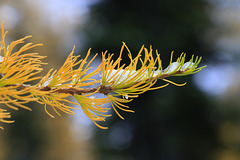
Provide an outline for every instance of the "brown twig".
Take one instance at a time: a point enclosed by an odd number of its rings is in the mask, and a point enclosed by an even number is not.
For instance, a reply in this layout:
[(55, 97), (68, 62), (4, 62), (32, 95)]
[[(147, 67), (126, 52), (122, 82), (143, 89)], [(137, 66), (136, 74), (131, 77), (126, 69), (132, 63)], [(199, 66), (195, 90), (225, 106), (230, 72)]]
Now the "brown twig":
[[(52, 88), (48, 86), (43, 87), (39, 88), (37, 88), (41, 91), (51, 91), (57, 93), (71, 94), (72, 95), (76, 94), (80, 95), (88, 93), (93, 93), (95, 92), (100, 93), (106, 95), (107, 95), (112, 92), (114, 92), (113, 88), (110, 86), (105, 86), (99, 85), (99, 86), (92, 88), (71, 88), (73, 87), (67, 88)], [(29, 84), (23, 84), (17, 85), (17, 84), (15, 85), (6, 85), (6, 87), (11, 86), (17, 86), (18, 91), (19, 90), (22, 90), (33, 86)], [(168, 74), (167, 74), (163, 74), (157, 79), (165, 79), (166, 77), (173, 76)], [(182, 71), (177, 71), (177, 72), (173, 74), (180, 74), (184, 72)], [(0, 78), (4, 76), (0, 72)], [(135, 83), (140, 83), (141, 81), (137, 82)]]

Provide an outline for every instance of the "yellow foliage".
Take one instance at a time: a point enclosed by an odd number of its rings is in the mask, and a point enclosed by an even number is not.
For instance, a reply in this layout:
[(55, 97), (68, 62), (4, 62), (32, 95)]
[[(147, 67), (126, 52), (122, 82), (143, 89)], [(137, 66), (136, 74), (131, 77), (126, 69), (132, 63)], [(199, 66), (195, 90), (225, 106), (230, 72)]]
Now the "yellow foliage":
[[(5, 39), (6, 33), (2, 24), (2, 39), (0, 49), (0, 61), (0, 102), (12, 109), (16, 110), (20, 107), (25, 109), (32, 110), (25, 104), (31, 101), (37, 102), (43, 105), (46, 112), (50, 117), (54, 118), (53, 114), (49, 112), (47, 106), (51, 107), (55, 111), (57, 115), (61, 115), (60, 111), (68, 114), (73, 115), (75, 109), (82, 108), (83, 112), (99, 127), (103, 129), (108, 129), (100, 125), (97, 122), (105, 121), (106, 118), (112, 116), (109, 112), (110, 108), (104, 104), (110, 103), (113, 109), (120, 118), (124, 119), (119, 113), (117, 109), (128, 112), (135, 112), (124, 104), (131, 101), (139, 95), (147, 91), (165, 87), (170, 83), (178, 86), (182, 86), (186, 84), (177, 84), (166, 79), (168, 76), (182, 76), (196, 73), (205, 67), (196, 68), (202, 59), (197, 57), (194, 62), (194, 56), (189, 62), (185, 62), (185, 54), (181, 54), (176, 62), (172, 62), (173, 53), (172, 52), (169, 66), (163, 70), (161, 60), (157, 50), (154, 56), (151, 45), (149, 50), (142, 46), (135, 59), (124, 42), (122, 45), (119, 56), (115, 61), (112, 59), (113, 55), (107, 52), (102, 53), (102, 62), (94, 71), (90, 72), (91, 64), (97, 56), (97, 53), (92, 59), (88, 60), (90, 53), (90, 48), (85, 58), (81, 59), (74, 55), (75, 46), (62, 66), (59, 70), (51, 70), (42, 78), (36, 75), (42, 71), (41, 65), (46, 64), (41, 61), (45, 57), (35, 53), (29, 53), (29, 49), (43, 45), (28, 43), (24, 45), (14, 53), (13, 48), (22, 43), (32, 36), (27, 36), (21, 39), (14, 41), (7, 46), (5, 44)], [(5, 118), (11, 118), (10, 113), (0, 107), (0, 122), (7, 123), (13, 123)], [(124, 49), (126, 49), (130, 60), (130, 64), (121, 64), (122, 56)], [(159, 79), (167, 82), (165, 85), (153, 87)], [(26, 84), (37, 79), (41, 80), (35, 85)], [(95, 94), (102, 94), (106, 96), (105, 98), (98, 98)], [(69, 100), (69, 96), (75, 98), (78, 103)], [(101, 76), (100, 81), (94, 78), (95, 74)]]

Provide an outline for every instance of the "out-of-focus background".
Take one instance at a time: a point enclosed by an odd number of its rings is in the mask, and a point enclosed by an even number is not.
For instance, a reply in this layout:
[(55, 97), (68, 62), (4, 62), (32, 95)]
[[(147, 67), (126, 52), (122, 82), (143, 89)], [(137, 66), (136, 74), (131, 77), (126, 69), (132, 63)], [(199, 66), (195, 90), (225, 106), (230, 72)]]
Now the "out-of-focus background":
[[(30, 112), (22, 109), (18, 112), (11, 110), (16, 123), (3, 125), (5, 129), (0, 131), (0, 160), (7, 160), (240, 160), (240, 79), (239, 75), (240, 45), (240, 0), (234, 0), (136, 0), (5, 0), (0, 0), (0, 22), (4, 21), (5, 29), (9, 31), (7, 38), (7, 42), (21, 38), (27, 35), (33, 35), (30, 41), (37, 43), (43, 43), (44, 47), (39, 47), (31, 51), (49, 56), (43, 61), (48, 63), (42, 75), (51, 68), (58, 69), (76, 44), (76, 53), (84, 57), (87, 51), (91, 46), (93, 54), (107, 50), (112, 53), (118, 54), (123, 40), (135, 56), (142, 45), (148, 46), (152, 45), (154, 49), (158, 49), (163, 61), (163, 67), (167, 67), (171, 51), (175, 51), (175, 58), (183, 52), (187, 53), (189, 59), (192, 54), (204, 57), (201, 65), (209, 65), (196, 75), (170, 79), (179, 83), (188, 82), (185, 87), (170, 86), (159, 90), (147, 92), (129, 104), (136, 113), (122, 113), (126, 120), (122, 120), (115, 115), (103, 124), (109, 126), (108, 130), (98, 129), (79, 109), (74, 116), (63, 115), (54, 119), (50, 118), (44, 111), (43, 106), (32, 103), (28, 105), (34, 110)], [(123, 56), (127, 63), (127, 55)]]

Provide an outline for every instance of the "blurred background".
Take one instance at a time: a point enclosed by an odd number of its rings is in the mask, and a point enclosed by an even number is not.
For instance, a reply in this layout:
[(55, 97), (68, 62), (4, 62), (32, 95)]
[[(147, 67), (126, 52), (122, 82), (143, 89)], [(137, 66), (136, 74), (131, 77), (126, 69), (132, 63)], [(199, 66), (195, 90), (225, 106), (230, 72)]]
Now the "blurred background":
[[(12, 124), (3, 124), (5, 130), (0, 130), (0, 160), (7, 160), (240, 160), (240, 78), (239, 74), (240, 62), (240, 0), (149, 0), (21, 0), (0, 0), (0, 22), (4, 21), (5, 29), (9, 31), (7, 38), (7, 42), (21, 38), (27, 35), (33, 35), (30, 41), (36, 43), (43, 43), (44, 47), (39, 47), (31, 51), (49, 56), (43, 61), (48, 63), (44, 68), (43, 76), (50, 68), (58, 69), (76, 44), (76, 53), (84, 57), (89, 47), (93, 54), (107, 50), (118, 55), (123, 41), (127, 44), (133, 55), (136, 55), (143, 44), (148, 48), (151, 44), (161, 55), (164, 69), (168, 65), (171, 51), (175, 52), (175, 58), (183, 52), (187, 53), (189, 59), (192, 54), (204, 57), (201, 65), (209, 65), (196, 75), (170, 79), (179, 83), (188, 82), (185, 87), (169, 86), (159, 90), (147, 92), (129, 104), (136, 113), (121, 113), (126, 119), (122, 120), (114, 114), (103, 124), (109, 126), (108, 130), (98, 129), (79, 109), (74, 116), (63, 115), (54, 119), (50, 118), (44, 111), (43, 106), (32, 103), (28, 105), (34, 110), (31, 112), (21, 109), (17, 112), (9, 109), (12, 113), (13, 119), (17, 121)], [(123, 60), (128, 62), (126, 53)], [(157, 85), (164, 84), (160, 81)], [(96, 60), (96, 65), (100, 62)]]

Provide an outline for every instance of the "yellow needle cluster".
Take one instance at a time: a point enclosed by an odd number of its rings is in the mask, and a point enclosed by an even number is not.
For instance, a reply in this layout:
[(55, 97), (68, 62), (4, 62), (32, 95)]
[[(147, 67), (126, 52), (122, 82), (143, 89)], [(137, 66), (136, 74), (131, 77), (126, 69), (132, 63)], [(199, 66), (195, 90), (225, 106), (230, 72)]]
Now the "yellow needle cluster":
[[(45, 63), (40, 61), (45, 57), (41, 56), (36, 53), (24, 53), (28, 50), (32, 48), (37, 46), (41, 46), (43, 44), (39, 44), (33, 45), (32, 43), (28, 43), (24, 45), (16, 52), (12, 53), (14, 48), (18, 45), (24, 42), (24, 40), (32, 36), (28, 36), (23, 38), (12, 42), (10, 45), (6, 46), (5, 43), (5, 36), (7, 32), (5, 33), (2, 24), (2, 40), (0, 43), (0, 54), (1, 52), (0, 59), (0, 103), (3, 103), (9, 107), (18, 111), (18, 107), (24, 108), (30, 110), (32, 110), (23, 104), (36, 100), (33, 96), (29, 94), (31, 88), (24, 84), (29, 82), (41, 78), (36, 76), (42, 70), (41, 65)], [(10, 115), (3, 112), (0, 112), (0, 117), (4, 115)]]
[[(158, 51), (154, 54), (152, 48), (148, 49), (142, 46), (135, 59), (124, 42), (117, 60), (113, 60), (113, 55), (106, 52), (102, 53), (102, 62), (94, 71), (89, 72), (92, 63), (97, 56), (97, 53), (92, 59), (88, 60), (90, 53), (90, 49), (84, 59), (79, 59), (79, 56), (74, 56), (74, 48), (60, 69), (56, 70), (51, 69), (44, 77), (38, 77), (37, 74), (42, 71), (41, 65), (45, 64), (41, 60), (46, 57), (33, 53), (28, 53), (28, 50), (41, 44), (34, 45), (31, 43), (24, 44), (18, 51), (13, 52), (13, 48), (19, 44), (24, 42), (29, 36), (13, 42), (8, 46), (5, 45), (5, 33), (2, 25), (2, 39), (0, 49), (0, 102), (13, 109), (17, 110), (19, 107), (31, 110), (26, 104), (31, 101), (35, 101), (43, 105), (46, 112), (50, 117), (54, 118), (54, 115), (48, 109), (49, 106), (57, 115), (61, 115), (60, 111), (69, 114), (73, 115), (75, 109), (82, 108), (83, 112), (99, 127), (103, 129), (108, 129), (100, 125), (97, 122), (105, 121), (106, 118), (111, 116), (110, 108), (106, 106), (107, 102), (111, 104), (113, 109), (120, 118), (124, 119), (117, 109), (128, 112), (134, 112), (125, 104), (131, 101), (139, 95), (149, 90), (158, 89), (166, 86), (170, 83), (179, 86), (186, 84), (177, 84), (166, 79), (166, 77), (173, 76), (182, 76), (196, 73), (205, 67), (196, 68), (202, 59), (192, 57), (189, 62), (185, 62), (185, 54), (181, 54), (176, 62), (172, 62), (172, 52), (169, 66), (165, 69), (162, 68), (162, 63)], [(0, 122), (9, 123), (13, 122), (4, 119), (10, 118), (10, 113), (0, 106)], [(127, 50), (130, 61), (129, 65), (121, 63), (123, 50)], [(163, 80), (167, 82), (164, 86), (154, 86), (158, 80)], [(35, 85), (26, 84), (37, 79), (41, 80)], [(98, 98), (96, 94), (103, 94), (106, 98)], [(94, 78), (95, 74), (101, 76), (100, 81)], [(77, 103), (68, 98), (75, 98)]]

